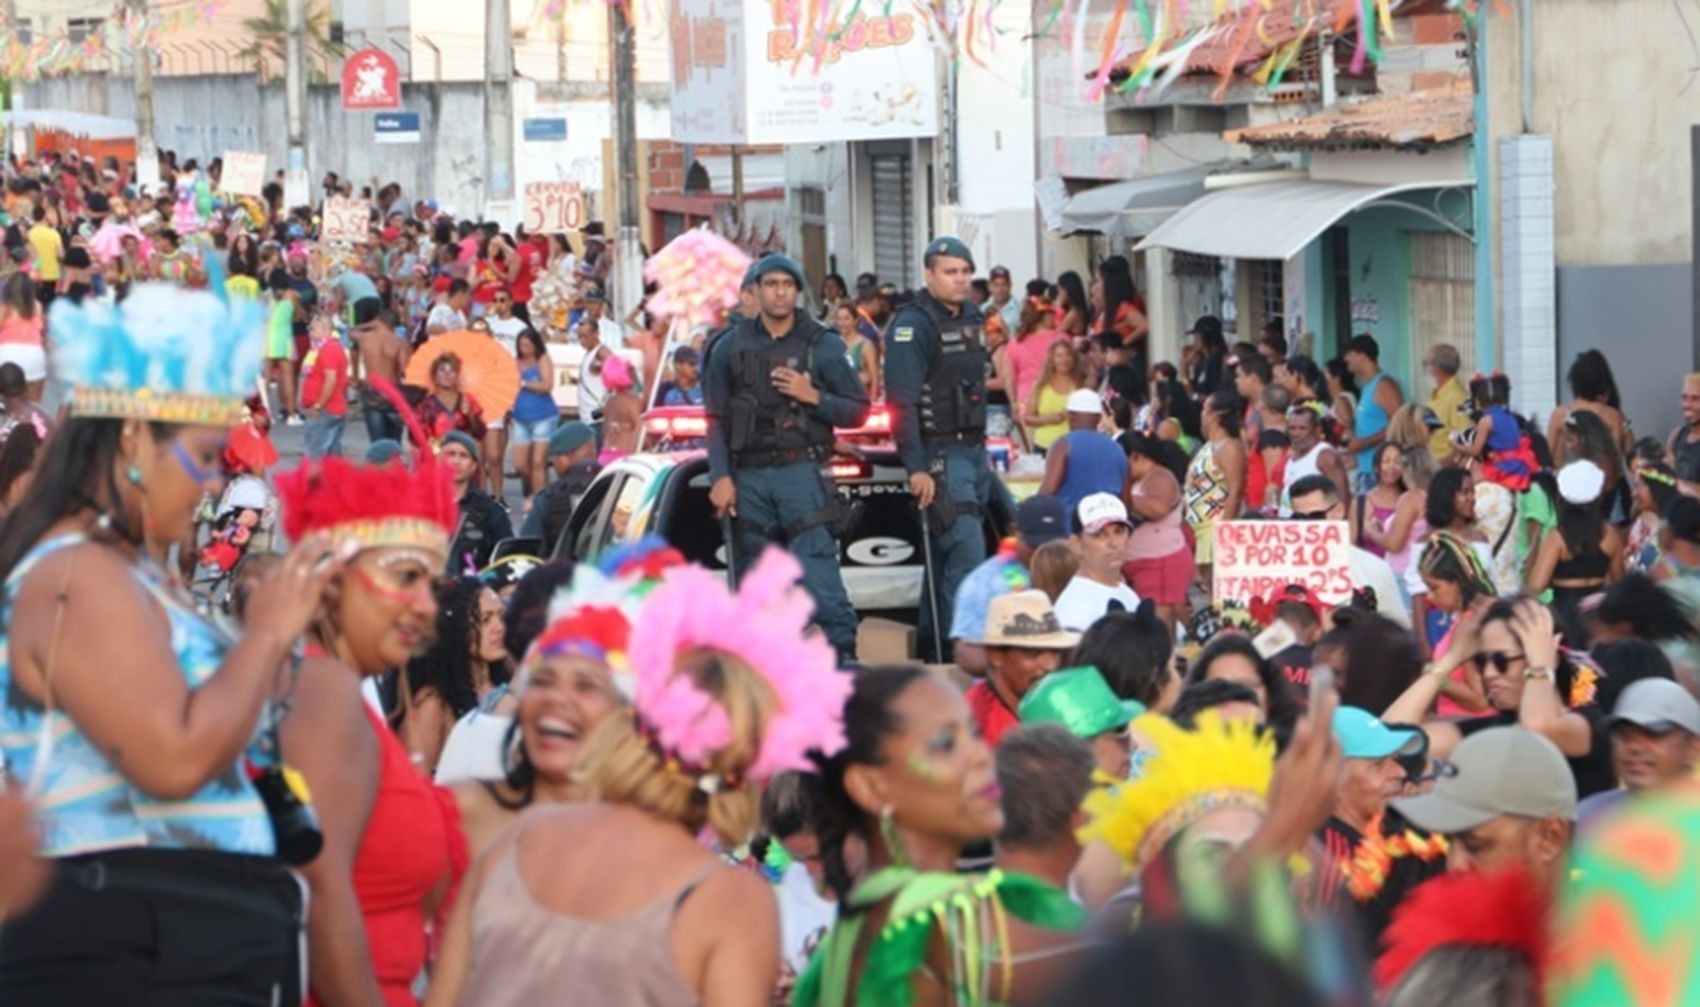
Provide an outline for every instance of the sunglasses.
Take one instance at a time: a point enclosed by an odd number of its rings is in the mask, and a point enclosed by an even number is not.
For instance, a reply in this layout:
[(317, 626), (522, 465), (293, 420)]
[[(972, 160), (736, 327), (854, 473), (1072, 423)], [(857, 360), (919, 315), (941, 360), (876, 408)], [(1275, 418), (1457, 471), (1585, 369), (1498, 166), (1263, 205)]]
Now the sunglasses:
[(1497, 673), (1504, 675), (1509, 673), (1510, 666), (1514, 663), (1525, 659), (1525, 655), (1519, 653), (1515, 654), (1504, 652), (1482, 652), (1477, 654), (1477, 659), (1483, 666), (1484, 670), (1488, 667), (1492, 667)]
[(1307, 521), (1315, 521), (1328, 520), (1332, 507), (1320, 510), (1304, 512), (1294, 511), (1291, 516), (1292, 520)]

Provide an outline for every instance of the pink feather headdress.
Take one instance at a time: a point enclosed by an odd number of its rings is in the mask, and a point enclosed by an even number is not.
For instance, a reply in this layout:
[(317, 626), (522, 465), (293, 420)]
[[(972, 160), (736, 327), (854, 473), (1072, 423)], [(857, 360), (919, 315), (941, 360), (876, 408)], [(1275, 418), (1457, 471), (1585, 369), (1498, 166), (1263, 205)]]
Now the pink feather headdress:
[(768, 549), (744, 578), (739, 592), (731, 593), (721, 575), (692, 564), (669, 569), (643, 606), (639, 631), (630, 640), (629, 659), (635, 677), (637, 713), (655, 745), (689, 765), (702, 765), (732, 740), (730, 719), (723, 708), (676, 669), (681, 654), (703, 649), (737, 658), (761, 675), (777, 697), (778, 711), (766, 726), (758, 755), (744, 775), (757, 784), (784, 770), (812, 770), (807, 752), (817, 749), (829, 757), (844, 747), (843, 707), (852, 687), (851, 676), (838, 670), (834, 648), (820, 635), (806, 633), (814, 603), (798, 582), (802, 570), (794, 557), (779, 549)]

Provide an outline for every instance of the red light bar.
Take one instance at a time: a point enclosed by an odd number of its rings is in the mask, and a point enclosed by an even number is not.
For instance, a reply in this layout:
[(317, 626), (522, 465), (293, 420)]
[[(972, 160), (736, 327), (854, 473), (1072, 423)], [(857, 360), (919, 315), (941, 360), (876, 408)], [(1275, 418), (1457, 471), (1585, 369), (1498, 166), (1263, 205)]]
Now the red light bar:
[[(669, 437), (675, 439), (699, 439), (707, 436), (706, 412), (700, 407), (690, 406), (671, 406), (652, 409), (644, 416), (644, 427), (646, 434), (652, 437)], [(894, 425), (891, 407), (884, 404), (877, 404), (871, 407), (863, 424), (853, 428), (840, 428), (837, 432), (840, 436), (885, 437), (892, 433)]]
[(864, 461), (852, 459), (836, 459), (830, 463), (830, 474), (836, 480), (863, 479), (871, 475), (871, 466)]

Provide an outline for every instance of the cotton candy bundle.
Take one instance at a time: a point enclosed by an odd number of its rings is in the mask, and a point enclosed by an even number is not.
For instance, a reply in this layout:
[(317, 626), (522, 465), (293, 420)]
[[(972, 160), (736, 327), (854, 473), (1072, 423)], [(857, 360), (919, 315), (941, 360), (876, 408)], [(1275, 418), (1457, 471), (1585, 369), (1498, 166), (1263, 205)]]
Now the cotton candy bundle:
[(695, 229), (680, 235), (646, 262), (645, 277), (660, 287), (647, 304), (652, 312), (667, 318), (684, 318), (692, 324), (712, 325), (720, 319), (722, 312), (736, 306), (742, 279), (751, 262), (750, 257), (730, 241), (706, 229)]
[(575, 284), (552, 271), (538, 276), (533, 285), (529, 308), (534, 324), (547, 330), (562, 331), (566, 329), (571, 301), (577, 297)]

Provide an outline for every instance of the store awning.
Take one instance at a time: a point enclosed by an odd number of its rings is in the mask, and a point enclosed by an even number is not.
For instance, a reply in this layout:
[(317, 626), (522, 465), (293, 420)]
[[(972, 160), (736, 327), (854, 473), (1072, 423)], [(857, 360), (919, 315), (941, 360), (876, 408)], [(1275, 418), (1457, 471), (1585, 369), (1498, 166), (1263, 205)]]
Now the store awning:
[(76, 111), (48, 109), (29, 109), (4, 112), (3, 120), (7, 126), (28, 127), (59, 130), (69, 134), (96, 140), (134, 138), (136, 134), (135, 120), (98, 115)]
[(1186, 206), (1205, 194), (1204, 181), (1212, 169), (1207, 166), (1096, 186), (1069, 197), (1062, 209), (1060, 222), (1062, 234), (1099, 233), (1117, 239), (1129, 240), (1145, 236)]
[(1223, 258), (1287, 260), (1347, 215), (1398, 193), (1427, 189), (1472, 188), (1471, 180), (1441, 181), (1428, 180), (1376, 185), (1303, 180), (1275, 182), (1223, 189), (1203, 195), (1153, 230), (1136, 249), (1163, 248)]

